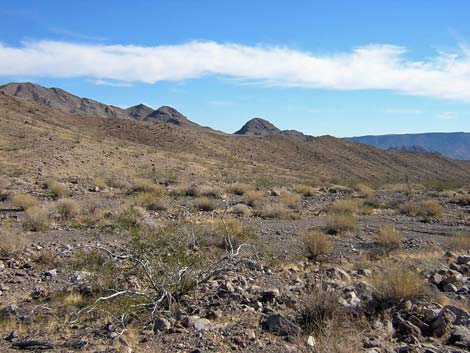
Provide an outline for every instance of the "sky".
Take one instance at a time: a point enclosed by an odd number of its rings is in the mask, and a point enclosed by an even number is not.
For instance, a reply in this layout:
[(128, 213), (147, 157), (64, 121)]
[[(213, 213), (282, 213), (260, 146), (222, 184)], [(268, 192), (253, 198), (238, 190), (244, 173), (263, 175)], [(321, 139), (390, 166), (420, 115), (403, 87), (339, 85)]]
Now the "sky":
[(114, 1), (0, 0), (0, 83), (29, 81), (48, 87), (60, 87), (76, 95), (123, 107), (144, 103), (154, 108), (169, 104), (197, 123), (227, 132), (235, 132), (250, 118), (259, 117), (269, 120), (281, 129), (296, 129), (315, 136), (328, 134), (339, 137), (375, 134), (470, 131), (470, 2), (466, 0), (350, 0), (346, 1), (206, 0)]

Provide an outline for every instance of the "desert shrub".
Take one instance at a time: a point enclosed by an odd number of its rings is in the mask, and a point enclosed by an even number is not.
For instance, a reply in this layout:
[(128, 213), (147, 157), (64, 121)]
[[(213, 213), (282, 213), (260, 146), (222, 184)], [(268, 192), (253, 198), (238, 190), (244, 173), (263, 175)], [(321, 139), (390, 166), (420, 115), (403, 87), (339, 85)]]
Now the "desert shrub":
[(365, 184), (361, 183), (355, 185), (354, 190), (360, 193), (363, 197), (370, 198), (374, 196), (375, 195), (375, 191), (369, 186)]
[(142, 213), (143, 209), (133, 206), (129, 207), (123, 208), (119, 210), (116, 219), (115, 226), (119, 228), (127, 229), (138, 228), (144, 215)]
[(64, 185), (63, 184), (53, 180), (50, 180), (46, 182), (47, 187), (51, 194), (56, 198), (61, 197), (64, 195), (66, 190)]
[(295, 192), (302, 195), (306, 197), (313, 197), (315, 194), (315, 189), (312, 187), (308, 185), (302, 184), (295, 184), (293, 188)]
[(0, 256), (8, 256), (15, 255), (21, 253), (25, 249), (27, 241), (25, 234), (21, 232), (16, 231), (10, 224), (5, 224), (0, 227)]
[(360, 205), (360, 200), (357, 200), (350, 199), (346, 200), (337, 200), (332, 203), (330, 207), (329, 211), (338, 213), (342, 213), (353, 214), (358, 212)]
[(277, 203), (273, 203), (265, 202), (255, 206), (254, 214), (259, 217), (269, 219), (289, 219), (289, 211), (284, 204)]
[[(241, 222), (234, 218), (230, 217), (226, 217), (223, 219), (217, 219), (212, 222), (206, 226), (205, 235), (215, 240), (215, 245), (221, 248), (225, 248), (227, 250), (231, 250), (230, 247), (237, 248), (241, 244), (246, 242), (256, 237), (255, 233), (249, 228), (244, 226)], [(229, 237), (230, 243), (228, 240)]]
[(252, 190), (248, 190), (250, 191), (245, 192), (243, 196), (244, 202), (248, 205), (253, 207), (263, 199), (265, 195), (265, 193), (261, 191)]
[(239, 204), (234, 205), (231, 210), (231, 213), (240, 216), (247, 217), (251, 216), (252, 212), (250, 208), (247, 205), (239, 203)]
[(286, 206), (291, 209), (297, 209), (301, 208), (302, 204), (302, 200), (300, 196), (298, 194), (285, 191), (280, 193), (280, 198), (282, 203)]
[(96, 177), (93, 181), (93, 185), (101, 190), (102, 190), (106, 189), (107, 185), (107, 184), (106, 180), (101, 177)]
[(194, 207), (199, 210), (202, 211), (211, 211), (215, 209), (215, 206), (214, 201), (206, 197), (199, 197), (201, 198), (197, 198), (194, 202)]
[(391, 251), (398, 249), (401, 245), (402, 239), (402, 235), (393, 225), (387, 224), (379, 228), (377, 235), (379, 245), (386, 255), (389, 255)]
[(136, 205), (152, 211), (165, 211), (168, 207), (166, 199), (162, 198), (158, 193), (152, 192), (144, 192), (138, 194), (135, 198), (135, 203)]
[(303, 239), (304, 248), (306, 252), (308, 257), (312, 259), (317, 259), (322, 256), (330, 255), (332, 251), (333, 247), (333, 243), (331, 242), (326, 234), (319, 230), (310, 230), (304, 234)]
[(244, 195), (247, 191), (255, 189), (254, 188), (254, 186), (249, 184), (241, 183), (234, 183), (226, 186), (226, 191), (233, 194), (238, 195)]
[(319, 286), (313, 288), (310, 293), (307, 303), (303, 307), (300, 312), (299, 321), (305, 332), (318, 335), (323, 333), (323, 331), (332, 329), (339, 325), (340, 320), (347, 320), (348, 313), (345, 308), (340, 304), (338, 296), (334, 291), (329, 291)]
[(14, 195), (11, 201), (14, 206), (19, 208), (23, 210), (26, 210), (39, 204), (39, 202), (36, 198), (31, 195), (27, 194), (18, 194)]
[(470, 250), (470, 235), (462, 232), (458, 232), (451, 237), (449, 241), (449, 247), (451, 250), (469, 252)]
[(202, 196), (211, 198), (220, 199), (222, 196), (222, 192), (219, 188), (211, 186), (204, 185), (199, 187), (199, 195)]
[(77, 201), (74, 200), (69, 198), (65, 198), (67, 199), (62, 199), (57, 202), (56, 207), (57, 212), (60, 218), (64, 220), (69, 220), (73, 218), (79, 214), (80, 212), (80, 206)]
[(11, 184), (8, 178), (4, 176), (0, 176), (0, 201), (3, 201), (7, 199), (9, 194), (9, 192), (8, 190)]
[(435, 200), (426, 200), (418, 202), (407, 202), (401, 206), (400, 211), (403, 214), (413, 217), (420, 217), (424, 219), (422, 220), (428, 221), (434, 218), (439, 218), (442, 216), (443, 210), (439, 203)]
[(347, 232), (351, 232), (356, 230), (358, 226), (357, 220), (354, 214), (348, 213), (329, 211), (327, 215), (327, 222), (326, 229), (329, 234), (337, 234)]
[(164, 193), (164, 189), (155, 184), (154, 182), (148, 179), (147, 179), (138, 178), (134, 179), (132, 183), (131, 190), (133, 192), (154, 192), (162, 194)]
[(418, 272), (403, 265), (394, 264), (391, 266), (387, 266), (380, 271), (379, 271), (372, 277), (371, 282), (375, 289), (373, 294), (376, 300), (382, 303), (397, 303), (401, 301), (414, 299), (419, 296), (426, 294), (427, 288), (424, 282)]
[(328, 191), (331, 193), (344, 193), (348, 194), (352, 193), (353, 190), (350, 188), (346, 186), (340, 185), (331, 185), (330, 187), (329, 185)]
[(23, 221), (23, 225), (27, 230), (34, 231), (39, 231), (47, 229), (49, 222), (48, 211), (38, 206), (33, 206), (26, 209), (26, 216)]

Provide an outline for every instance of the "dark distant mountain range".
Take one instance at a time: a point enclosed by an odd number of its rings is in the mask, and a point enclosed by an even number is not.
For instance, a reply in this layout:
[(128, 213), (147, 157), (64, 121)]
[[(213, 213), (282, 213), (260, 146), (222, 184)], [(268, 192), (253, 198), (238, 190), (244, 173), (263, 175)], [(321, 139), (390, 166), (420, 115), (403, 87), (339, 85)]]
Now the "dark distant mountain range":
[(82, 98), (67, 92), (59, 88), (46, 88), (36, 84), (30, 83), (10, 83), (0, 87), (0, 91), (10, 96), (28, 100), (43, 105), (66, 112), (103, 117), (104, 118), (117, 118), (130, 119), (142, 121), (148, 121), (159, 122), (195, 128), (204, 128), (199, 125), (189, 120), (182, 114), (172, 108), (167, 106), (163, 106), (155, 110), (143, 104), (139, 104), (125, 109), (118, 107), (104, 104), (88, 98)]
[(470, 133), (458, 132), (452, 133), (432, 133), (410, 134), (397, 134), (389, 135), (367, 136), (352, 137), (347, 139), (351, 141), (362, 143), (385, 149), (400, 149), (418, 152), (436, 152), (451, 158), (465, 160), (470, 160)]

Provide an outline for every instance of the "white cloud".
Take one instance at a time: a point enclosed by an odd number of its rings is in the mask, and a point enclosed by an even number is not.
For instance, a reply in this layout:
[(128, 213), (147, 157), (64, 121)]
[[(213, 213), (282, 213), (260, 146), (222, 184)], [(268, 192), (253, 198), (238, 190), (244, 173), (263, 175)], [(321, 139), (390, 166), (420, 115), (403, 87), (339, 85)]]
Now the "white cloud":
[(391, 45), (372, 45), (361, 47), (349, 52), (320, 55), (294, 50), (284, 47), (247, 46), (235, 44), (222, 44), (214, 42), (190, 42), (185, 44), (148, 47), (128, 45), (91, 45), (52, 41), (24, 42), (19, 48), (0, 44), (0, 76), (85, 77), (101, 80), (154, 83), (159, 81), (197, 78), (206, 75), (220, 75), (266, 85), (343, 90), (379, 89), (392, 90), (403, 94), (424, 96), (470, 102), (470, 55), (468, 49), (461, 47), (457, 53), (437, 53), (434, 57), (421, 61), (407, 60), (405, 48)]
[(388, 108), (383, 110), (385, 111), (384, 112), (389, 114), (393, 114), (412, 115), (416, 115), (423, 114), (423, 111), (419, 109), (407, 108)]
[(89, 80), (89, 82), (95, 85), (102, 86), (122, 87), (130, 87), (133, 85), (129, 82), (123, 81), (112, 81), (100, 79), (97, 79), (93, 80)]
[(436, 117), (438, 118), (436, 119), (448, 121), (449, 120), (453, 120), (457, 118), (457, 113), (455, 112), (440, 112), (442, 113), (438, 113)]

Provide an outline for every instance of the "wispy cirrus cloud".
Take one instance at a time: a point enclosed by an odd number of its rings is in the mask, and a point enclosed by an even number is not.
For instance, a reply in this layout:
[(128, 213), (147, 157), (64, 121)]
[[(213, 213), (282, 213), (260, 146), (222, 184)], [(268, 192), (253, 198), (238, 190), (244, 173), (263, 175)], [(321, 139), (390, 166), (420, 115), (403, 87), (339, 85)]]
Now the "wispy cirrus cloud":
[(0, 44), (0, 76), (62, 77), (83, 77), (105, 80), (153, 83), (161, 81), (177, 81), (196, 78), (207, 75), (216, 75), (244, 80), (264, 85), (339, 90), (391, 90), (402, 94), (422, 96), (470, 102), (470, 51), (465, 47), (454, 53), (438, 53), (433, 57), (420, 61), (407, 59), (405, 48), (392, 45), (369, 45), (345, 52), (318, 55), (285, 47), (253, 46), (220, 43), (209, 41), (199, 41), (176, 45), (164, 45), (149, 47), (129, 45), (92, 45), (53, 41), (24, 42), (19, 48)]
[(456, 112), (452, 112), (449, 111), (445, 112), (441, 112), (436, 115), (437, 119), (442, 120), (448, 121), (449, 120), (454, 120), (457, 118), (457, 114)]

